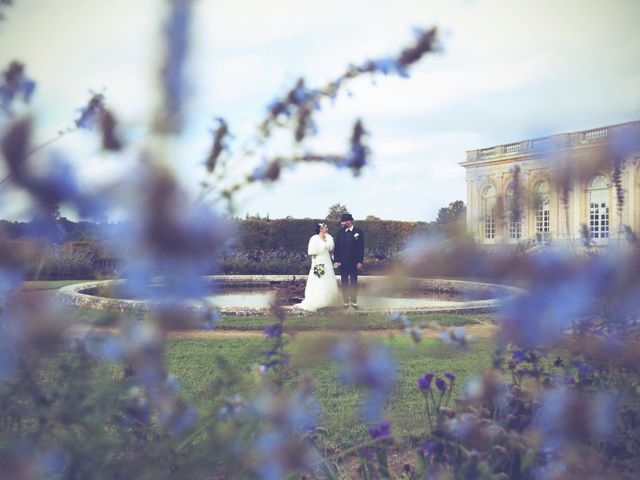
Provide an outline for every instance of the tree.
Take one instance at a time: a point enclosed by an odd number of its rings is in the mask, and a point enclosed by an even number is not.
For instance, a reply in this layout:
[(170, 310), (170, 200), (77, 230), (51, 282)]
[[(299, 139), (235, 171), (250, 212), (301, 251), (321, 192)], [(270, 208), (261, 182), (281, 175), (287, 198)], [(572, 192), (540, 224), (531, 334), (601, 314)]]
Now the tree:
[(326, 217), (326, 221), (340, 221), (341, 215), (345, 213), (349, 213), (348, 209), (345, 205), (338, 203), (329, 206), (329, 211)]
[(437, 218), (436, 223), (441, 224), (447, 224), (452, 223), (459, 220), (464, 220), (466, 217), (466, 206), (463, 200), (457, 200), (456, 201), (450, 202), (448, 206), (444, 207), (439, 210)]
[(380, 221), (381, 219), (381, 218), (374, 215), (369, 215), (364, 219), (367, 221)]

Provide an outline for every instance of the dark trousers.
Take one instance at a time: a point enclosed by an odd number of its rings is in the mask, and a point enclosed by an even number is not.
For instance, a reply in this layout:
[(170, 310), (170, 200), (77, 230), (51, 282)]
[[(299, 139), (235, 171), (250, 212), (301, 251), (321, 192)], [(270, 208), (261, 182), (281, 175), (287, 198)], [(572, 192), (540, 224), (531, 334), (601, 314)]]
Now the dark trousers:
[(344, 303), (357, 303), (358, 285), (358, 270), (356, 265), (340, 265), (341, 287)]

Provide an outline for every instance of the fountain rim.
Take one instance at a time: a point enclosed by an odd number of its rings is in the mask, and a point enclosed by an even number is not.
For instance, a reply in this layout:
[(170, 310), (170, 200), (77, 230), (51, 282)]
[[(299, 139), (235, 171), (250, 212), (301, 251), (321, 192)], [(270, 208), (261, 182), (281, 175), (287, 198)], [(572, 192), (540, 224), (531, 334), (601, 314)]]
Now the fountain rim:
[[(402, 313), (412, 314), (429, 313), (486, 313), (495, 311), (505, 299), (523, 292), (519, 287), (468, 280), (458, 280), (442, 278), (416, 278), (412, 277), (407, 279), (421, 286), (447, 288), (463, 287), (468, 290), (472, 289), (506, 293), (503, 298), (495, 298), (460, 302), (456, 305), (426, 306), (409, 307), (402, 309)], [(73, 284), (60, 288), (57, 293), (57, 297), (64, 305), (79, 307), (87, 307), (99, 310), (123, 312), (130, 311), (152, 311), (161, 306), (161, 302), (145, 300), (133, 300), (103, 297), (83, 292), (106, 285), (126, 283), (126, 279), (107, 279)], [(228, 285), (244, 285), (264, 282), (265, 286), (280, 282), (307, 279), (307, 275), (213, 275), (204, 277), (207, 282), (218, 282), (222, 280)], [(270, 314), (270, 308), (255, 308), (235, 307), (222, 307), (217, 309), (220, 314), (226, 316), (266, 316)], [(379, 307), (374, 309), (358, 310), (350, 313), (362, 315), (388, 313), (399, 310), (395, 308)], [(307, 312), (295, 306), (284, 306), (287, 315), (317, 315), (325, 312)], [(385, 280), (388, 276), (359, 276), (359, 283), (365, 285), (372, 282)], [(195, 312), (203, 308), (203, 302), (193, 302), (185, 306)], [(160, 282), (161, 277), (153, 280)]]

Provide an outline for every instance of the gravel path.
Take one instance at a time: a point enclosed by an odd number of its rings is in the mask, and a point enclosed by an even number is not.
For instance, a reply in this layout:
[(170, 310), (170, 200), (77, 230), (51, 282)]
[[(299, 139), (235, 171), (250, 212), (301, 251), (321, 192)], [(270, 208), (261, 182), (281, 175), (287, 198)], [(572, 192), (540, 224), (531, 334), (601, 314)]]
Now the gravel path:
[[(264, 337), (264, 333), (260, 330), (215, 330), (199, 330), (170, 331), (166, 334), (169, 339), (177, 338), (190, 339), (207, 338), (211, 339)], [(497, 331), (497, 326), (489, 323), (482, 323), (464, 327), (466, 334), (470, 336), (483, 337), (492, 337)], [(350, 332), (349, 330), (326, 329), (326, 330), (299, 331), (294, 332), (297, 337), (338, 336)], [(86, 325), (75, 325), (72, 328), (75, 333), (82, 334), (90, 332), (101, 333), (117, 333), (120, 329), (113, 327), (94, 327)], [(365, 336), (385, 337), (402, 335), (400, 331), (396, 330), (354, 330)], [(425, 338), (436, 338), (440, 330), (424, 329), (423, 333)]]

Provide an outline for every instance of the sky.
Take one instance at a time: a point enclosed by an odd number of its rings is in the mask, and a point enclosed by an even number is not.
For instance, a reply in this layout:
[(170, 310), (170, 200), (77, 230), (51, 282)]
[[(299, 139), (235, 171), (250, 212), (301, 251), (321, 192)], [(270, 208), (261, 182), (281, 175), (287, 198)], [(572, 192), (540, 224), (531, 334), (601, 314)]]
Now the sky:
[[(455, 200), (466, 200), (465, 170), (460, 166), (466, 151), (546, 135), (574, 131), (640, 119), (640, 31), (637, 27), (640, 5), (637, 0), (590, 1), (406, 0), (296, 0), (196, 0), (189, 53), (186, 112), (189, 119), (171, 163), (177, 174), (195, 192), (201, 179), (216, 116), (227, 119), (234, 137), (231, 147), (238, 150), (251, 138), (269, 103), (303, 76), (309, 86), (321, 86), (341, 74), (347, 65), (394, 54), (413, 40), (415, 28), (439, 27), (441, 51), (425, 58), (412, 69), (410, 79), (380, 76), (360, 78), (332, 103), (324, 103), (317, 119), (318, 134), (297, 151), (289, 135), (280, 135), (254, 158), (230, 160), (235, 176), (251, 172), (264, 155), (309, 151), (324, 153), (346, 152), (353, 122), (361, 117), (369, 134), (372, 161), (359, 178), (326, 165), (301, 166), (284, 172), (282, 180), (273, 185), (251, 187), (238, 198), (236, 214), (323, 218), (333, 203), (345, 204), (357, 219), (373, 215), (389, 220), (432, 221), (440, 208)], [(161, 52), (161, 26), (166, 4), (163, 0), (16, 0), (0, 27), (0, 68), (16, 58), (26, 64), (28, 75), (39, 83), (29, 111), (35, 115), (39, 139), (46, 140), (73, 122), (92, 91), (103, 92), (127, 132), (129, 149), (121, 156), (101, 153), (94, 134), (85, 132), (70, 134), (50, 148), (64, 153), (77, 165), (83, 180), (97, 186), (117, 178), (134, 163), (158, 100), (157, 73)], [(18, 193), (5, 191), (0, 208), (0, 218), (19, 218), (27, 207)]]

